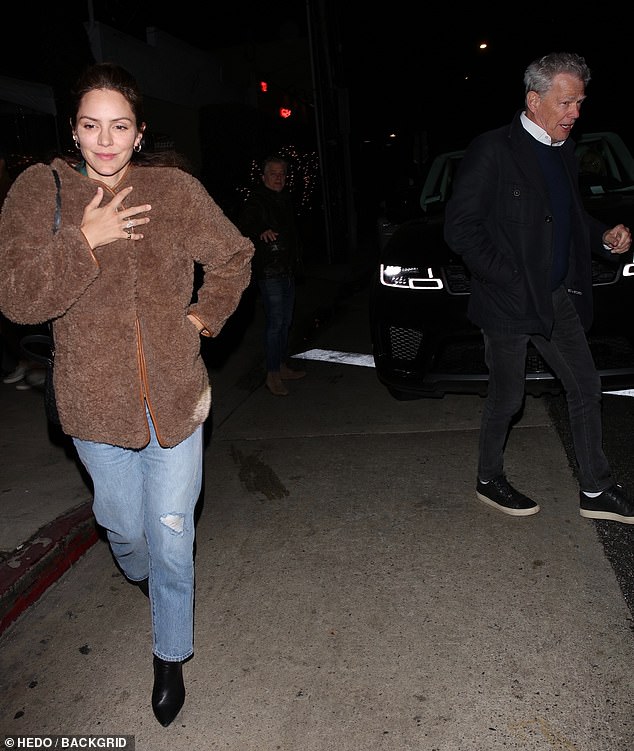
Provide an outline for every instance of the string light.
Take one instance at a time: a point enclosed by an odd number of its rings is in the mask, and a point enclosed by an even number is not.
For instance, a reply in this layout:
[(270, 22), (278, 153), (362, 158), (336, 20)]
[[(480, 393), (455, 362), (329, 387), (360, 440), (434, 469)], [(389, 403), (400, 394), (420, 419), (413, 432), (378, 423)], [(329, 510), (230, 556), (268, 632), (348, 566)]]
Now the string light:
[[(314, 195), (318, 185), (319, 169), (319, 162), (317, 152), (313, 151), (305, 152), (299, 151), (292, 143), (279, 148), (277, 153), (289, 162), (289, 172), (287, 178), (288, 189), (296, 195), (298, 212), (306, 214), (311, 212), (314, 208)], [(261, 163), (252, 159), (249, 170), (249, 184), (238, 188), (238, 192), (245, 200), (253, 188), (261, 183)]]

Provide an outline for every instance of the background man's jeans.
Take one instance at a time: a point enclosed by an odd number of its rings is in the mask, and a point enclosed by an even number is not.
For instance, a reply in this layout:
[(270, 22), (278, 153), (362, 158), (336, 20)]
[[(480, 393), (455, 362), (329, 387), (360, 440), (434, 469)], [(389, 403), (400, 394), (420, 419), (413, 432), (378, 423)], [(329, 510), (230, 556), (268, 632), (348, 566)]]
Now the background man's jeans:
[(295, 299), (295, 279), (289, 275), (258, 279), (258, 285), (262, 298), (265, 314), (265, 326), (264, 341), (266, 360), (266, 367), (268, 372), (280, 372), (280, 366), (286, 361), (288, 346), (289, 333), (292, 322)]
[(522, 406), (525, 389), (525, 366), (527, 346), (530, 340), (563, 384), (566, 394), (573, 444), (578, 465), (579, 483), (582, 490), (600, 492), (615, 483), (603, 450), (601, 412), (601, 383), (580, 320), (565, 288), (560, 287), (553, 294), (554, 317), (555, 323), (550, 341), (540, 335), (499, 335), (484, 332), (486, 362), (489, 370), (488, 394), (483, 412), (480, 434), (478, 478), (487, 481), (503, 473), (503, 453), (511, 422)]
[(92, 479), (94, 487), (93, 511), (97, 522), (105, 528), (112, 551), (124, 574), (132, 581), (139, 581), (149, 577), (153, 630), (153, 654), (166, 661), (182, 661), (193, 654), (194, 565), (193, 561), (194, 525), (194, 511), (202, 486), (203, 430), (202, 425), (188, 438), (173, 448), (163, 448), (158, 444), (151, 419), (148, 415), (151, 437), (150, 443), (142, 450), (132, 450), (106, 444), (73, 439), (80, 458)]

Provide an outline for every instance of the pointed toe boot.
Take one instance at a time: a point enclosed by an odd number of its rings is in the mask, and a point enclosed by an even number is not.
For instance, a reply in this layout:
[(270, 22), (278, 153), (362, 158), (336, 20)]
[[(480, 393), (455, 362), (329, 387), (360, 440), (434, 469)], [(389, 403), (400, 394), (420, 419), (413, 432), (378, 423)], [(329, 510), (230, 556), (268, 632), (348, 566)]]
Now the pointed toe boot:
[(185, 696), (185, 689), (183, 679), (181, 662), (168, 662), (154, 656), (154, 683), (152, 695), (152, 708), (157, 719), (163, 727), (167, 727), (176, 717), (184, 704)]

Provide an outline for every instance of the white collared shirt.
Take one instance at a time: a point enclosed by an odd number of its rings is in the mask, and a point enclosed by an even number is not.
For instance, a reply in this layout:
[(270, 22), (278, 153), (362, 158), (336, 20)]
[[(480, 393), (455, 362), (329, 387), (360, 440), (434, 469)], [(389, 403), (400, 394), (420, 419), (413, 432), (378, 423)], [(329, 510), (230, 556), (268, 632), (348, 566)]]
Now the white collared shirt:
[[(526, 116), (525, 111), (520, 114), (521, 122), (526, 131), (541, 143), (552, 146), (561, 146), (566, 141), (553, 142), (550, 136), (539, 126)], [(613, 248), (609, 244), (603, 243), (604, 250), (610, 250)]]
[(565, 141), (561, 141), (553, 142), (551, 138), (545, 130), (528, 118), (524, 111), (520, 115), (521, 122), (526, 131), (538, 141), (549, 146), (562, 146)]

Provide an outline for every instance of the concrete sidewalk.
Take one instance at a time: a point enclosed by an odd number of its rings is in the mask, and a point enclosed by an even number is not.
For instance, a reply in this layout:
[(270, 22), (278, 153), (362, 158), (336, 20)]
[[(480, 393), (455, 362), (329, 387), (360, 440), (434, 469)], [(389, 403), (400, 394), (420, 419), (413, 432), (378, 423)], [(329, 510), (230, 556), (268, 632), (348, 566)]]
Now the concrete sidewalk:
[[(197, 527), (195, 655), (184, 667), (187, 701), (175, 723), (163, 729), (151, 714), (151, 628), (148, 602), (115, 568), (107, 544), (100, 540), (0, 636), (0, 734), (59, 734), (134, 735), (137, 751), (334, 751), (632, 751), (634, 747), (634, 646), (630, 615), (592, 522), (579, 517), (577, 486), (562, 443), (543, 400), (530, 399), (506, 449), (509, 477), (541, 503), (540, 514), (516, 520), (475, 501), (474, 481), (481, 402), (476, 396), (397, 403), (377, 382), (371, 368), (307, 360), (308, 377), (293, 384), (290, 397), (274, 399), (264, 387), (257, 318), (233, 352), (209, 352), (215, 396), (212, 439), (205, 454), (205, 491)], [(323, 331), (318, 342), (339, 351), (367, 351), (367, 301), (361, 293), (343, 301), (331, 330)], [(32, 468), (42, 481), (20, 477), (24, 497), (76, 472), (59, 446)], [(341, 292), (342, 279), (321, 278), (317, 328)], [(86, 488), (75, 478), (81, 508)], [(300, 295), (306, 303), (313, 280)]]

